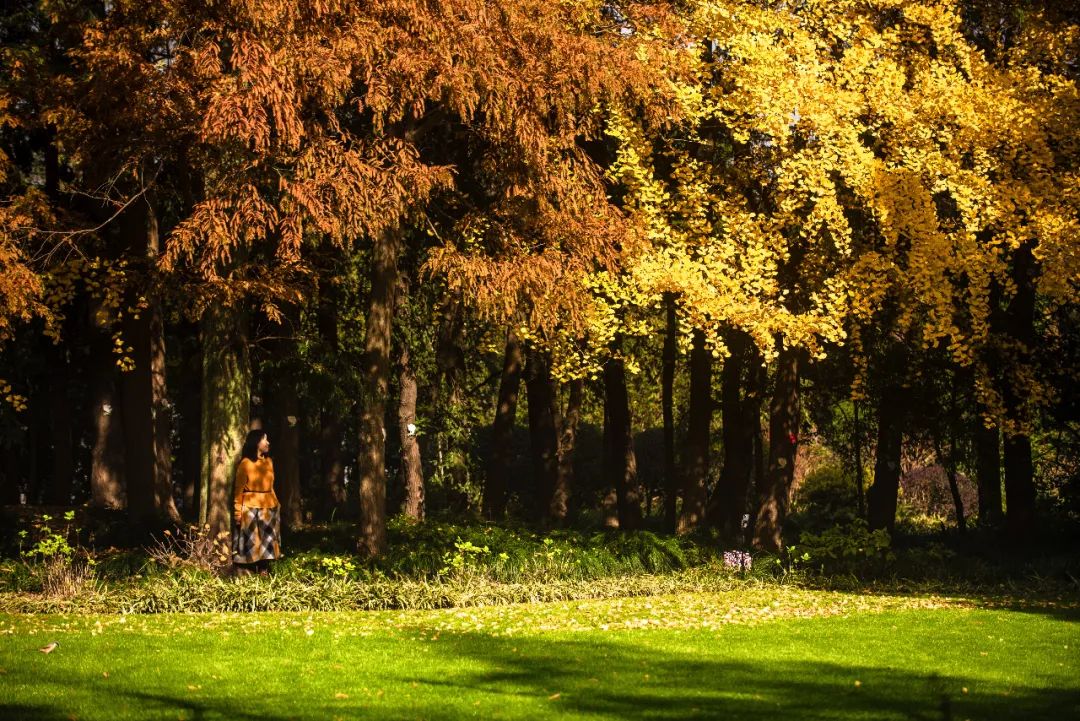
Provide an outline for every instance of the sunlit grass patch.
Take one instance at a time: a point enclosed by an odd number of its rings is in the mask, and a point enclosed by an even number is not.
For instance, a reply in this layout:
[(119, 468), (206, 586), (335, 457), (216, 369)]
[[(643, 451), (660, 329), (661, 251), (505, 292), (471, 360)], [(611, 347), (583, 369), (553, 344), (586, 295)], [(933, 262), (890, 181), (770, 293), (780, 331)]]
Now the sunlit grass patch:
[[(0, 716), (13, 719), (420, 718), (774, 718), (907, 719), (1068, 718), (1080, 711), (1080, 639), (1073, 601), (1046, 601), (1023, 608), (993, 609), (983, 600), (928, 596), (897, 596), (749, 587), (722, 592), (423, 611), (181, 614), (81, 616), (0, 616)], [(60, 648), (47, 656), (36, 649), (55, 640)]]

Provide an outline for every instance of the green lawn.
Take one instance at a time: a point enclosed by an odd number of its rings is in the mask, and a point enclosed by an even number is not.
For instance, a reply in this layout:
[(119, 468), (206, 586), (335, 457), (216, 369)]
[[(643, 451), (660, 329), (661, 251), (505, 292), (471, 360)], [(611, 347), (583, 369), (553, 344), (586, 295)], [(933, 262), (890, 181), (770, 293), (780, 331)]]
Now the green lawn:
[[(847, 595), (838, 593), (750, 588), (725, 593), (423, 612), (113, 616), (0, 616), (0, 717), (14, 719), (450, 719), (621, 718), (814, 719), (1080, 719), (1080, 632), (1075, 603), (1033, 605), (1022, 610), (990, 609), (969, 601)], [(44, 656), (35, 649), (55, 639), (61, 646)]]

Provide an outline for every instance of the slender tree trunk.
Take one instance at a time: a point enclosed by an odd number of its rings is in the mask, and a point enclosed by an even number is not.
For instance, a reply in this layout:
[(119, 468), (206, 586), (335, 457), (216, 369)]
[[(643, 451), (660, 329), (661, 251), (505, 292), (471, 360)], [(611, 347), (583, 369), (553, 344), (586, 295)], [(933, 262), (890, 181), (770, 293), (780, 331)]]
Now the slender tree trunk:
[(957, 456), (955, 439), (951, 439), (948, 455), (944, 459), (944, 466), (949, 485), (954, 507), (955, 518), (958, 530), (962, 535), (966, 530), (966, 521), (962, 498), (959, 489), (957, 473)]
[(290, 530), (300, 528), (303, 524), (303, 500), (300, 487), (300, 413), (298, 393), (294, 378), (280, 378), (274, 393), (276, 438), (274, 444), (275, 485), (281, 504), (282, 523)]
[[(766, 482), (766, 458), (761, 418), (768, 382), (768, 370), (756, 346), (752, 348), (749, 387), (745, 409), (748, 433), (751, 437), (752, 463), (752, 480), (751, 487), (747, 489), (747, 502), (743, 503), (748, 510), (739, 521), (742, 532), (739, 537), (746, 544), (753, 544), (756, 521), (765, 492)], [(750, 488), (756, 490), (752, 494)]]
[[(321, 465), (321, 492), (323, 512), (328, 519), (334, 516), (337, 509), (345, 508), (346, 502), (346, 489), (344, 483), (345, 458), (342, 447), (344, 433), (341, 414), (336, 406), (324, 406), (321, 410), (319, 420), (319, 442)], [(320, 334), (330, 353), (336, 355), (339, 349), (337, 299), (332, 284), (326, 284), (320, 288), (320, 292), (317, 319)]]
[(508, 330), (495, 416), (492, 427), (492, 443), (483, 501), (484, 516), (490, 520), (496, 520), (504, 516), (512, 456), (513, 430), (523, 362), (523, 353), (520, 343), (511, 325)]
[(299, 529), (304, 523), (303, 500), (300, 485), (300, 450), (301, 414), (297, 385), (300, 375), (297, 335), (301, 321), (300, 308), (294, 305), (286, 307), (280, 321), (271, 324), (269, 350), (275, 361), (273, 375), (264, 379), (267, 398), (264, 411), (267, 421), (263, 427), (269, 430), (275, 470), (275, 489), (281, 503), (281, 519), (284, 526), (291, 530)]
[(371, 292), (365, 338), (365, 351), (363, 365), (364, 395), (359, 424), (360, 455), (359, 459), (360, 511), (360, 548), (371, 556), (378, 557), (386, 550), (386, 514), (385, 421), (389, 387), (390, 349), (395, 290), (398, 284), (397, 255), (400, 249), (400, 229), (394, 228), (377, 236), (373, 244), (371, 262)]
[(976, 461), (976, 471), (979, 511), (979, 522), (983, 524), (996, 525), (1003, 519), (1000, 437), (1000, 432), (996, 425), (987, 426), (980, 414), (975, 418), (973, 431)]
[[(456, 298), (448, 301), (442, 309), (437, 330), (436, 353), (435, 406), (441, 409), (441, 416), (446, 419), (458, 418), (463, 398), (462, 380), (466, 372), (463, 335), (464, 325), (463, 304)], [(445, 428), (439, 430), (446, 453), (444, 457), (447, 469), (453, 481), (454, 488), (461, 489), (467, 486), (468, 470), (467, 464), (468, 450), (460, 433), (448, 433)]]
[(675, 459), (675, 435), (673, 405), (673, 390), (676, 361), (677, 339), (677, 322), (675, 300), (673, 294), (665, 294), (666, 323), (661, 376), (661, 395), (664, 430), (664, 449), (665, 501), (664, 514), (666, 527), (670, 532), (676, 529), (678, 518), (677, 506), (679, 483)]
[(240, 308), (211, 304), (200, 319), (200, 338), (203, 351), (200, 446), (202, 455), (199, 522), (209, 525), (212, 536), (225, 543), (232, 521), (232, 495), (236, 469), (249, 426), (252, 375), (248, 347), (248, 322), (246, 312)]
[(1032, 530), (1034, 523), (1034, 485), (1033, 481), (1034, 469), (1030, 437), (1022, 432), (1014, 435), (1005, 434), (1003, 446), (1004, 454), (1004, 474), (1006, 523), (1010, 536), (1018, 540), (1025, 540)]
[(606, 417), (609, 424), (609, 485), (614, 487), (617, 501), (618, 519), (619, 528), (626, 530), (637, 530), (641, 524), (641, 498), (638, 486), (636, 461), (624, 363), (621, 358), (613, 357), (604, 366), (605, 402), (607, 408)]
[(554, 520), (550, 516), (556, 494), (560, 493), (558, 486), (559, 474), (557, 416), (554, 382), (551, 376), (549, 359), (545, 352), (529, 349), (526, 370), (526, 384), (531, 454), (533, 459), (534, 479), (538, 492), (536, 496), (543, 505), (536, 510), (538, 515), (548, 521)]
[(904, 391), (897, 382), (891, 382), (882, 392), (879, 399), (878, 416), (878, 437), (873, 484), (868, 492), (868, 523), (872, 530), (885, 529), (892, 533), (894, 529), (897, 509), (901, 466), (905, 397)]
[(50, 382), (48, 386), (52, 444), (52, 479), (46, 494), (46, 502), (55, 505), (70, 505), (74, 487), (74, 449), (72, 413), (72, 404), (69, 396), (70, 378), (70, 366), (67, 356), (66, 344), (54, 346), (50, 344), (47, 353)]
[(130, 520), (141, 530), (149, 530), (158, 525), (156, 509), (154, 466), (154, 430), (152, 395), (152, 376), (150, 364), (150, 318), (144, 313), (137, 319), (129, 319), (125, 324), (125, 341), (131, 345), (134, 368), (121, 374), (121, 395), (125, 432), (125, 476)]
[(677, 527), (678, 534), (686, 534), (698, 528), (704, 521), (709, 470), (710, 432), (712, 413), (711, 386), (712, 356), (705, 344), (705, 334), (700, 330), (694, 330), (690, 360), (689, 423), (683, 461), (684, 468), (683, 503)]
[(124, 445), (120, 406), (116, 385), (117, 368), (110, 335), (97, 318), (99, 309), (95, 306), (91, 311), (92, 333), (90, 375), (91, 414), (93, 431), (91, 455), (91, 506), (104, 509), (119, 509), (126, 506), (126, 498), (124, 483)]
[(616, 450), (615, 431), (612, 426), (611, 414), (605, 390), (605, 401), (603, 407), (602, 459), (602, 477), (605, 481), (603, 495), (601, 499), (601, 510), (603, 518), (603, 524), (605, 528), (619, 528), (620, 524), (619, 513), (618, 473), (615, 467), (622, 463)]
[(399, 371), (400, 393), (398, 413), (401, 454), (401, 471), (405, 497), (404, 512), (407, 517), (417, 521), (423, 520), (425, 513), (424, 503), (425, 493), (420, 448), (416, 433), (416, 411), (418, 392), (417, 381), (411, 366), (408, 349), (403, 346), (399, 358)]
[(343, 425), (339, 414), (324, 409), (320, 415), (319, 442), (321, 453), (320, 473), (324, 500), (324, 514), (328, 518), (334, 515), (336, 510), (343, 508), (346, 503), (346, 488), (344, 483), (345, 455), (342, 447)]
[(195, 333), (197, 350), (183, 363), (184, 393), (180, 394), (180, 453), (179, 457), (184, 483), (183, 498), (184, 516), (186, 520), (193, 522), (199, 520), (202, 481), (201, 418), (202, 392), (202, 351)]
[[(70, 504), (74, 483), (74, 456), (72, 410), (69, 396), (70, 366), (67, 355), (69, 339), (63, 338), (60, 344), (51, 344), (46, 353), (49, 372), (48, 399), (50, 410), (52, 449), (52, 478), (45, 494), (46, 503), (65, 505)], [(45, 191), (51, 203), (58, 204), (61, 200), (59, 190), (59, 154), (56, 139), (56, 126), (49, 123), (44, 153)]]
[(853, 399), (853, 442), (855, 473), (859, 515), (860, 519), (866, 517), (865, 487), (862, 450), (862, 436), (859, 401)]
[(721, 537), (726, 540), (734, 538), (731, 521), (741, 511), (735, 506), (735, 488), (742, 475), (749, 476), (752, 462), (752, 440), (743, 424), (743, 414), (741, 391), (744, 359), (741, 352), (743, 339), (733, 332), (727, 339), (729, 355), (724, 361), (721, 371), (721, 431), (723, 443), (723, 463), (718, 481), (707, 509), (707, 517), (711, 526), (720, 529)]
[(725, 363), (722, 373), (722, 403), (724, 454), (724, 463), (717, 490), (709, 510), (712, 524), (720, 529), (721, 537), (730, 542), (736, 542), (740, 539), (742, 519), (747, 512), (747, 501), (754, 477), (754, 448), (756, 437), (760, 432), (761, 384), (760, 358), (752, 341), (744, 334), (732, 333), (728, 341), (731, 354)]
[(782, 534), (794, 470), (799, 430), (800, 408), (799, 379), (799, 350), (785, 347), (778, 356), (774, 394), (770, 406), (769, 459), (754, 527), (753, 545), (761, 549), (776, 552), (783, 549)]
[(556, 525), (564, 525), (568, 515), (568, 500), (574, 484), (574, 471), (573, 464), (577, 433), (583, 400), (584, 383), (580, 378), (569, 382), (567, 408), (564, 416), (558, 419), (558, 474), (556, 486), (549, 505), (549, 516)]
[(28, 425), (27, 462), (26, 468), (27, 502), (32, 505), (43, 503), (42, 491), (46, 483), (46, 460), (49, 452), (47, 435), (44, 431), (46, 427), (45, 410), (41, 407), (38, 395), (34, 393), (29, 400), (29, 410), (30, 416)]
[[(158, 298), (151, 298), (147, 307), (136, 317), (129, 317), (125, 324), (126, 339), (132, 349), (133, 368), (122, 374), (122, 395), (126, 445), (125, 454), (129, 514), (137, 525), (149, 529), (159, 527), (166, 520), (174, 522), (179, 520), (172, 494), (169, 404), (166, 390), (164, 324)], [(130, 253), (145, 256), (149, 273), (160, 252), (160, 238), (157, 215), (148, 196), (132, 208), (124, 220), (125, 233), (130, 240)]]
[[(1006, 523), (1010, 536), (1017, 540), (1026, 539), (1034, 529), (1036, 497), (1030, 435), (1026, 426), (1032, 421), (1024, 399), (1014, 379), (1005, 373), (1003, 394), (1007, 416), (1019, 425), (1015, 429), (1004, 434), (1004, 472)], [(1012, 369), (1030, 366), (1035, 337), (1035, 293), (1034, 280), (1036, 264), (1030, 243), (1025, 243), (1014, 254), (1013, 277), (1017, 290), (1009, 305), (1007, 314), (1008, 334), (1016, 346), (1011, 365)]]
[(945, 472), (949, 485), (953, 503), (958, 532), (963, 535), (966, 531), (966, 521), (962, 498), (960, 493), (957, 472), (958, 459), (959, 455), (956, 439), (958, 420), (956, 389), (959, 379), (954, 376), (953, 389), (950, 394), (949, 406), (945, 421), (946, 425), (945, 432), (948, 437), (949, 448), (947, 454), (943, 453), (941, 442), (935, 433), (934, 441), (937, 457)]
[(166, 350), (163, 315), (159, 303), (154, 303), (148, 310), (149, 316), (151, 388), (153, 435), (153, 470), (155, 497), (156, 516), (177, 525), (181, 520), (174, 496), (172, 465), (172, 428), (171, 405), (168, 398), (167, 387)]
[[(147, 310), (149, 321), (151, 392), (151, 413), (154, 430), (153, 467), (156, 512), (159, 517), (176, 524), (181, 520), (175, 501), (172, 472), (172, 426), (171, 409), (167, 389), (167, 351), (165, 337), (165, 323), (160, 301), (154, 298)], [(149, 205), (147, 221), (147, 253), (152, 263), (156, 263), (161, 251), (160, 227), (156, 208)]]

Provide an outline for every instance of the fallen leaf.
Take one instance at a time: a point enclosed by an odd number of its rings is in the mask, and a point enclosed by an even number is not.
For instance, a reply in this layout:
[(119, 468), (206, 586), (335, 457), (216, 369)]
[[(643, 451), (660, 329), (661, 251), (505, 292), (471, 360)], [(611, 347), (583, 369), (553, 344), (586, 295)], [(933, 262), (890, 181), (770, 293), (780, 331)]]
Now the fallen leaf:
[(556, 700), (560, 698), (561, 697), (561, 693), (554, 693), (548, 697), (548, 700)]
[(340, 699), (345, 699), (349, 698), (348, 694), (347, 694), (339, 692), (335, 694), (335, 698)]

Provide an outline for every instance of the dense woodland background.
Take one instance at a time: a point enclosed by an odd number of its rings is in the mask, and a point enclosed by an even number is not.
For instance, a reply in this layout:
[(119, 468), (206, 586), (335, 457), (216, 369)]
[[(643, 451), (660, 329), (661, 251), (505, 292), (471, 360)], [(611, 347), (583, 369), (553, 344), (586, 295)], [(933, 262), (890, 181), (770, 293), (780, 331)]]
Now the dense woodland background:
[(1021, 542), (1080, 511), (1080, 337), (1078, 16), (1063, 3), (972, 1), (710, 2), (647, 3), (449, 0), (257, 0), (114, 2), (9, 0), (0, 15), (0, 503), (86, 507), (103, 518), (121, 516), (135, 539), (187, 520), (226, 529), (233, 469), (249, 427), (268, 429), (287, 527), (348, 519), (361, 552), (385, 553), (388, 515), (708, 533), (726, 546), (780, 550), (794, 538), (785, 523), (794, 493), (822, 495), (827, 524), (865, 518), (872, 531), (931, 515), (961, 530), (978, 522)]

